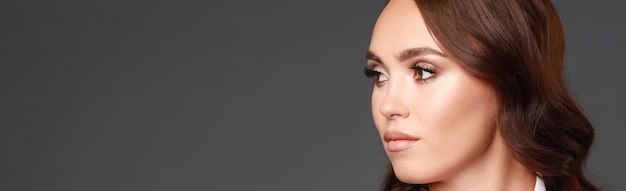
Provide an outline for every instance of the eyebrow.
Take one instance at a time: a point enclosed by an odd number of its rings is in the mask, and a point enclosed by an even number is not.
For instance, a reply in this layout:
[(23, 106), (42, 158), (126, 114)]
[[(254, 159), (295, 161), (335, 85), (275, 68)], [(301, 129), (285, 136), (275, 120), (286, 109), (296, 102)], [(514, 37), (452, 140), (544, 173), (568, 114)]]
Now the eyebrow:
[[(415, 47), (417, 48), (412, 48), (404, 50), (400, 54), (396, 55), (396, 59), (402, 62), (415, 57), (429, 55), (434, 55), (442, 57), (446, 57), (444, 54), (438, 51), (428, 47)], [(368, 60), (372, 60), (381, 63), (383, 63), (381, 59), (374, 53), (370, 50), (368, 50), (366, 55), (366, 59)]]

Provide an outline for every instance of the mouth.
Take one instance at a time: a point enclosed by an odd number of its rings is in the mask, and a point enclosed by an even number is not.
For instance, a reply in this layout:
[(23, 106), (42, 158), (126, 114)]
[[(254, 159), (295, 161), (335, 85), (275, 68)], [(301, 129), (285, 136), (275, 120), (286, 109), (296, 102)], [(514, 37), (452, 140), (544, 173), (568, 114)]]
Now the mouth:
[(418, 141), (420, 140), (420, 139), (402, 132), (394, 131), (390, 132), (386, 132), (383, 137), (384, 140), (386, 144), (386, 150), (389, 152), (398, 152), (409, 149), (411, 147)]

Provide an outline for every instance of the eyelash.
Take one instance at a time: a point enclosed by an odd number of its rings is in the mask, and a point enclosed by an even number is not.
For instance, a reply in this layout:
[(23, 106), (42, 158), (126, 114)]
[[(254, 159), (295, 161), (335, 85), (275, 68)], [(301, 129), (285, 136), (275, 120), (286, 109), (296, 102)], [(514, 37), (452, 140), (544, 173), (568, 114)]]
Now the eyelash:
[(378, 80), (380, 75), (381, 75), (381, 72), (375, 71), (367, 67), (365, 67), (363, 71), (366, 77), (373, 79), (374, 84), (376, 84)]

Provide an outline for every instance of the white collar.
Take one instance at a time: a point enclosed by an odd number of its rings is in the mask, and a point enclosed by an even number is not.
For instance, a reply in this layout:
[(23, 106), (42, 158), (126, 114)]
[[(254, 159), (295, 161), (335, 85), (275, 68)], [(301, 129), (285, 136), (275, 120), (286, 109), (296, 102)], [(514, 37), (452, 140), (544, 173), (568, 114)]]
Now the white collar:
[(534, 191), (546, 191), (545, 183), (544, 183), (537, 175), (536, 180)]

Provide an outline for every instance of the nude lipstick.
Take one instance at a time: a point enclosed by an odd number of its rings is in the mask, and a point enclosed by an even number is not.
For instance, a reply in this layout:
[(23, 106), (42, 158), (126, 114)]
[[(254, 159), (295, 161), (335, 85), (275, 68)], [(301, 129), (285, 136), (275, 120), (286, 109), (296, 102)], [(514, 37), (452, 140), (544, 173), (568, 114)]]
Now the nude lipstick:
[(386, 148), (388, 152), (399, 152), (408, 149), (412, 146), (418, 141), (419, 141), (419, 138), (414, 137), (404, 133), (396, 131), (393, 131), (384, 133), (383, 139), (386, 143)]

